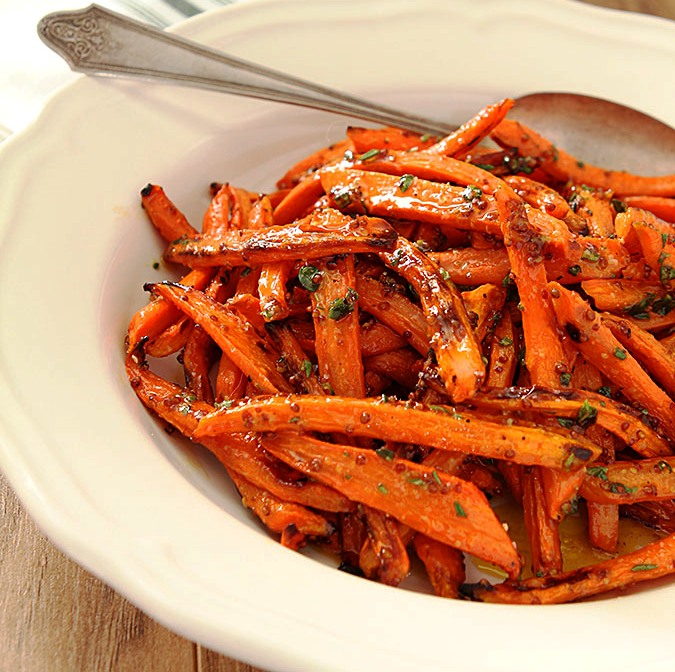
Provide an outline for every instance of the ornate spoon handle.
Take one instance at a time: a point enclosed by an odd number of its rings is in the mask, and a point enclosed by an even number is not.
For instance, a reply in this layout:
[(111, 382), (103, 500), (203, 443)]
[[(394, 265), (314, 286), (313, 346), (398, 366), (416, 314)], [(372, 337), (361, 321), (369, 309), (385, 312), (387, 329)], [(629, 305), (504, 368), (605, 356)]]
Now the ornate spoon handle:
[(236, 58), (115, 13), (94, 4), (82, 10), (59, 12), (47, 15), (38, 23), (38, 32), (43, 41), (66, 60), (73, 70), (86, 73), (136, 77), (145, 79), (166, 81), (234, 94), (293, 104), (343, 114), (424, 133), (448, 134), (456, 127), (379, 105)]

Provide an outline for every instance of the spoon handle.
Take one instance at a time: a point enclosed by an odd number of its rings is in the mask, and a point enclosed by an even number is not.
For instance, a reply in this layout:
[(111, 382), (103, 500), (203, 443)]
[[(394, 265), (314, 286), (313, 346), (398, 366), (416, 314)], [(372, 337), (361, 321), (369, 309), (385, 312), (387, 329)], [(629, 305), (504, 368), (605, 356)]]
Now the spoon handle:
[(38, 24), (38, 33), (47, 46), (63, 57), (73, 70), (86, 73), (136, 77), (148, 80), (159, 80), (256, 98), (288, 103), (342, 114), (423, 133), (447, 134), (456, 127), (379, 105), (236, 58), (126, 17), (93, 4), (82, 10), (57, 12), (45, 16)]

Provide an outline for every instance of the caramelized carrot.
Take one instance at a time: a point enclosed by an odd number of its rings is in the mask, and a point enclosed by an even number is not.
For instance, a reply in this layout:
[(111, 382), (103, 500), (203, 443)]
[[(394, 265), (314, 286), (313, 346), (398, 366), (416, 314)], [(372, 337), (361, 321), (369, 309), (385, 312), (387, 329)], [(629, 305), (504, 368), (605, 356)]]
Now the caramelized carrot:
[[(430, 471), (424, 466), (405, 460), (387, 457), (359, 448), (331, 444), (305, 436), (299, 437), (288, 433), (261, 439), (264, 448), (293, 467), (338, 490), (353, 500), (387, 513), (406, 525), (437, 540), (491, 562), (504, 569), (510, 577), (516, 577), (520, 571), (520, 559), (505, 531), (482, 493), (472, 484), (440, 472)], [(429, 516), (431, 510), (436, 511), (432, 521)]]
[(168, 197), (163, 188), (157, 185), (149, 184), (141, 190), (141, 203), (151, 222), (162, 237), (168, 242), (174, 241), (184, 236), (192, 236), (197, 234), (197, 230), (190, 224), (185, 216)]
[(334, 396), (320, 397), (309, 395), (259, 397), (221, 409), (204, 417), (195, 433), (195, 439), (247, 431), (270, 432), (286, 430), (328, 433), (339, 432), (349, 435), (432, 446), (443, 450), (458, 451), (499, 459), (506, 459), (522, 464), (539, 464), (566, 470), (573, 470), (593, 461), (600, 453), (599, 447), (581, 437), (569, 437), (540, 428), (499, 421), (496, 417), (490, 417), (466, 410), (457, 413), (452, 407), (436, 405), (430, 406), (378, 399), (360, 399)]
[(413, 543), (416, 554), (424, 564), (426, 571), (436, 595), (449, 598), (459, 598), (459, 590), (466, 578), (463, 554), (457, 550), (421, 533), (417, 533), (414, 538)]

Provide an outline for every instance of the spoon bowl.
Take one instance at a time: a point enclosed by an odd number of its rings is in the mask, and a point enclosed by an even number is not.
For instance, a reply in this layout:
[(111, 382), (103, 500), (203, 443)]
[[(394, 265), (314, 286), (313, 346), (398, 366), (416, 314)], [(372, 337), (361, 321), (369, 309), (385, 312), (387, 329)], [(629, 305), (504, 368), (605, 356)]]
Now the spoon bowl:
[[(445, 135), (455, 130), (456, 126), (387, 107), (230, 56), (94, 5), (81, 10), (58, 12), (47, 15), (38, 24), (38, 33), (46, 44), (65, 59), (73, 70), (89, 74), (132, 77), (173, 83), (324, 110), (383, 124), (392, 125), (418, 132)], [(518, 98), (509, 116), (530, 126), (584, 162), (646, 175), (675, 174), (675, 129), (641, 112), (617, 103), (584, 95), (548, 92), (531, 94)]]

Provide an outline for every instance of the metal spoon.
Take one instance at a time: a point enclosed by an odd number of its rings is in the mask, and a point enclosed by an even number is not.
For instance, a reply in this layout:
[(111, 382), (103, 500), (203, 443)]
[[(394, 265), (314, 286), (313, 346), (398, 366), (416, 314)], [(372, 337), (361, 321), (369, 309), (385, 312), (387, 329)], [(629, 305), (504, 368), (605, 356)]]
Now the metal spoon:
[[(185, 85), (304, 106), (413, 130), (444, 135), (454, 130), (456, 126), (406, 113), (361, 99), (233, 57), (94, 5), (81, 10), (48, 14), (38, 23), (38, 32), (43, 41), (66, 60), (73, 70), (98, 75), (130, 76), (150, 80), (168, 81)], [(561, 147), (585, 161), (609, 168), (630, 170), (637, 173), (654, 175), (675, 173), (675, 130), (664, 123), (628, 107), (596, 98), (568, 93), (536, 93), (519, 98), (510, 115), (533, 127)]]

